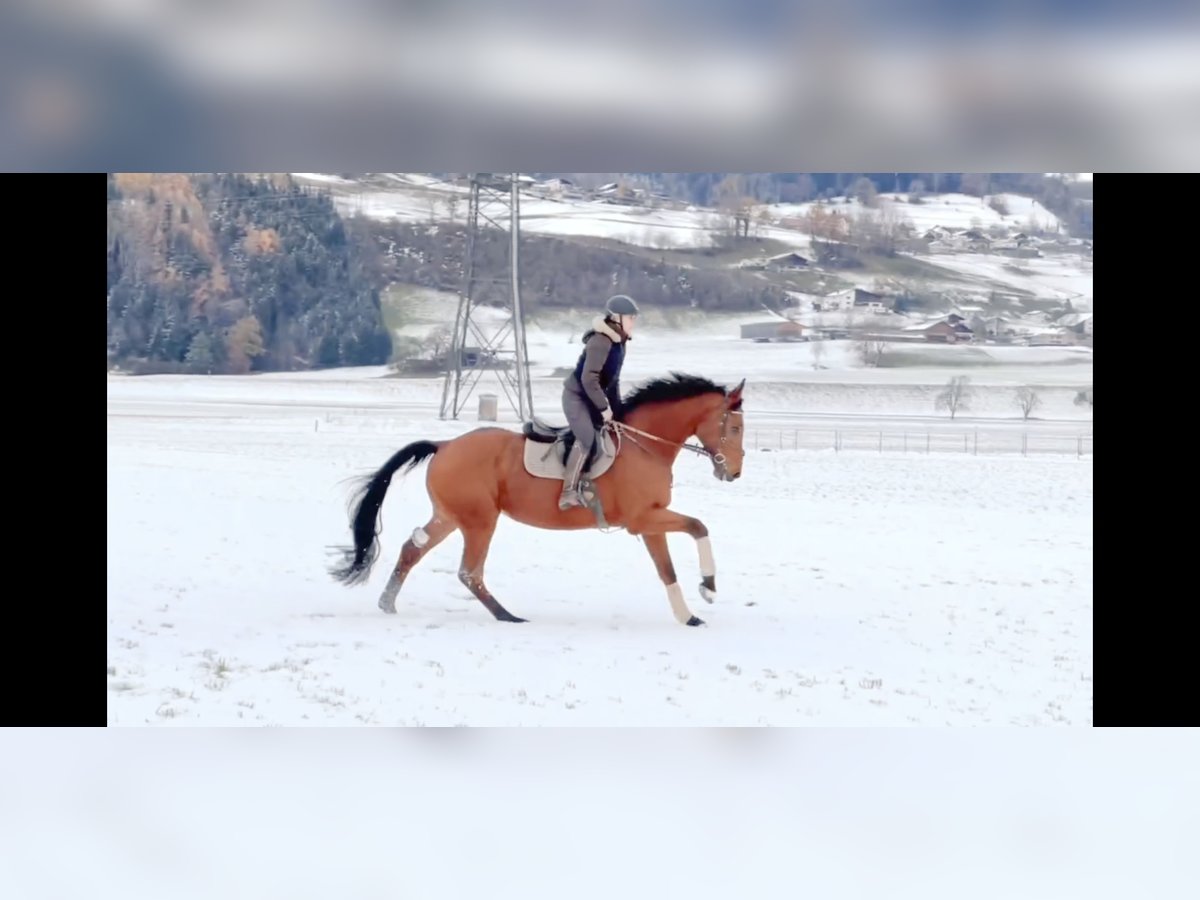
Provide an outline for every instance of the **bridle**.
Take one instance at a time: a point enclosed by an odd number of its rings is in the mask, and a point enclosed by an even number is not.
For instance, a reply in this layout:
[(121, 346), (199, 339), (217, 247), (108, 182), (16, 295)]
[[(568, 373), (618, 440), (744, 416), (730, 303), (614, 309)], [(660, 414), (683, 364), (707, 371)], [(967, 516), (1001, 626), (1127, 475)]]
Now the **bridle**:
[[(724, 480), (728, 480), (728, 471), (726, 467), (727, 458), (723, 451), (728, 435), (728, 420), (731, 415), (743, 416), (742, 411), (726, 407), (721, 419), (719, 441), (715, 452), (706, 447), (698, 447), (694, 444), (673, 442), (641, 430), (622, 422), (613, 421), (609, 424), (613, 426), (619, 442), (622, 432), (628, 432), (658, 441), (680, 449), (687, 450), (708, 458), (714, 463), (714, 471)], [(630, 435), (629, 440), (646, 452), (649, 452), (638, 440)], [(619, 453), (619, 443), (617, 449)]]

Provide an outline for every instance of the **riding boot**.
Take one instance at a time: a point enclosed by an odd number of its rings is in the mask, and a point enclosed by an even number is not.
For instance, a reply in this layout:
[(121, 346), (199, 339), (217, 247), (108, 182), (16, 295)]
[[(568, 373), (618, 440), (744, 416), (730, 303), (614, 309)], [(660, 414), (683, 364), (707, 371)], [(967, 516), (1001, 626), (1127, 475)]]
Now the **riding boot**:
[(567, 460), (564, 475), (563, 488), (558, 502), (559, 510), (565, 510), (575, 506), (581, 506), (585, 505), (578, 489), (581, 472), (586, 452), (578, 441), (573, 444)]

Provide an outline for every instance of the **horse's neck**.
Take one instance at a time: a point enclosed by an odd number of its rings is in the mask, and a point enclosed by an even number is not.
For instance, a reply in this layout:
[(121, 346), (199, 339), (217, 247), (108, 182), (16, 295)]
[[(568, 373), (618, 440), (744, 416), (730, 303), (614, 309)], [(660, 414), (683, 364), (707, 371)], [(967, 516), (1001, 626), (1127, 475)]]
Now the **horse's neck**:
[(676, 444), (681, 444), (694, 433), (701, 416), (701, 407), (698, 398), (670, 404), (657, 403), (634, 411), (627, 423), (631, 426)]

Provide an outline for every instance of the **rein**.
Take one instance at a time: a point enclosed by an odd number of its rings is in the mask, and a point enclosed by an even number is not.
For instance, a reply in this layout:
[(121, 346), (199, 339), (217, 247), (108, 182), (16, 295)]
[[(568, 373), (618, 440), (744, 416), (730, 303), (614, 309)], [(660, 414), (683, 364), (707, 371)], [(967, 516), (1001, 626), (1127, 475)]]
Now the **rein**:
[[(614, 421), (609, 424), (615, 428), (619, 440), (621, 432), (631, 432), (669, 445), (680, 449), (687, 450), (708, 458), (718, 465), (724, 465), (726, 458), (720, 447), (724, 445), (727, 436), (726, 427), (727, 420), (730, 414), (742, 415), (741, 411), (726, 410), (722, 417), (720, 443), (716, 453), (690, 443), (681, 443), (670, 441), (624, 423)], [(650, 452), (638, 441), (630, 435), (629, 440), (645, 451)]]

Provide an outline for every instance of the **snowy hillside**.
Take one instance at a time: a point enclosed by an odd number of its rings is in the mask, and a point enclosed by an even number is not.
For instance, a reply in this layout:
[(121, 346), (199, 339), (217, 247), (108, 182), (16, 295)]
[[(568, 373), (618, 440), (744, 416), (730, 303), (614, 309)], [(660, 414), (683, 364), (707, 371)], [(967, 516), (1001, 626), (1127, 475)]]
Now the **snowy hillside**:
[[(921, 232), (935, 227), (961, 229), (1001, 226), (1018, 229), (1032, 225), (1052, 231), (1064, 228), (1058, 217), (1031, 198), (1005, 193), (990, 195), (984, 198), (955, 193), (928, 195), (918, 204), (908, 202), (909, 194), (884, 193), (879, 195), (880, 209), (889, 210)], [(814, 203), (788, 204), (763, 205), (774, 218), (803, 218), (813, 209)], [(859, 201), (837, 198), (821, 204), (827, 211), (855, 215), (865, 209)], [(1009, 215), (1002, 215), (990, 206), (992, 200), (1001, 201), (1009, 210)]]
[[(522, 229), (534, 233), (611, 238), (638, 245), (661, 247), (710, 246), (723, 225), (718, 209), (689, 206), (684, 209), (650, 208), (577, 197), (546, 198), (527, 188), (521, 192)], [(362, 184), (336, 176), (312, 173), (292, 173), (297, 179), (322, 184), (332, 189), (339, 208), (377, 218), (410, 221), (448, 220), (447, 198), (456, 197), (459, 203), (457, 219), (464, 216), (467, 188), (424, 175), (391, 173), (384, 176), (389, 185), (384, 188)], [(1019, 229), (1031, 224), (1049, 230), (1063, 229), (1058, 218), (1035, 200), (1012, 194), (997, 194), (982, 198), (959, 194), (928, 195), (920, 205), (907, 203), (908, 194), (879, 194), (882, 204), (921, 231), (937, 226), (952, 228), (1003, 226)], [(814, 203), (790, 204), (779, 203), (756, 206), (754, 214), (764, 212), (774, 221), (807, 216)], [(765, 225), (758, 228), (758, 235), (803, 247), (809, 244), (808, 236), (793, 228)], [(822, 203), (827, 210), (853, 214), (864, 209), (857, 201), (839, 198)], [(988, 204), (994, 199), (1002, 200), (1010, 212), (1003, 216)]]
[[(657, 249), (712, 246), (722, 227), (718, 210), (693, 207), (682, 209), (654, 209), (579, 198), (546, 199), (527, 190), (521, 192), (521, 231), (537, 234), (606, 238)], [(464, 186), (444, 182), (427, 176), (388, 174), (390, 185), (385, 188), (361, 185), (335, 176), (293, 173), (298, 180), (320, 183), (331, 189), (338, 208), (345, 214), (359, 213), (374, 218), (416, 222), (445, 221), (451, 218), (448, 202), (458, 202), (454, 218), (461, 222), (465, 217), (468, 191)], [(792, 230), (770, 227), (762, 230), (760, 235), (803, 247), (809, 244), (808, 237)]]
[[(664, 250), (712, 247), (728, 228), (728, 220), (718, 209), (687, 206), (663, 200), (637, 204), (626, 204), (542, 184), (528, 184), (521, 190), (521, 226), (523, 233), (615, 240), (632, 245)], [(822, 201), (823, 210), (851, 216), (887, 214), (900, 223), (908, 223), (919, 237), (936, 228), (955, 230), (1003, 228), (1010, 234), (1039, 229), (1059, 236), (1067, 233), (1059, 218), (1032, 198), (1006, 193), (978, 197), (955, 193), (926, 195), (920, 203), (909, 203), (907, 194), (882, 193), (878, 208), (869, 210), (856, 200), (844, 198)], [(930, 288), (984, 294), (997, 290), (1010, 290), (1048, 299), (1091, 299), (1092, 260), (1074, 252), (1018, 260), (999, 254), (929, 252), (915, 257), (936, 266), (950, 277), (944, 284), (933, 278)], [(468, 188), (421, 174), (385, 173), (358, 182), (327, 174), (293, 173), (298, 180), (327, 187), (343, 214), (359, 213), (376, 219), (412, 222), (464, 221), (467, 212)], [(803, 222), (815, 203), (762, 204), (752, 209), (752, 234), (801, 250), (811, 250), (811, 241)], [(837, 275), (843, 282), (869, 288), (876, 276), (854, 270), (838, 270)], [(993, 203), (1007, 209), (1007, 215), (996, 211)]]

